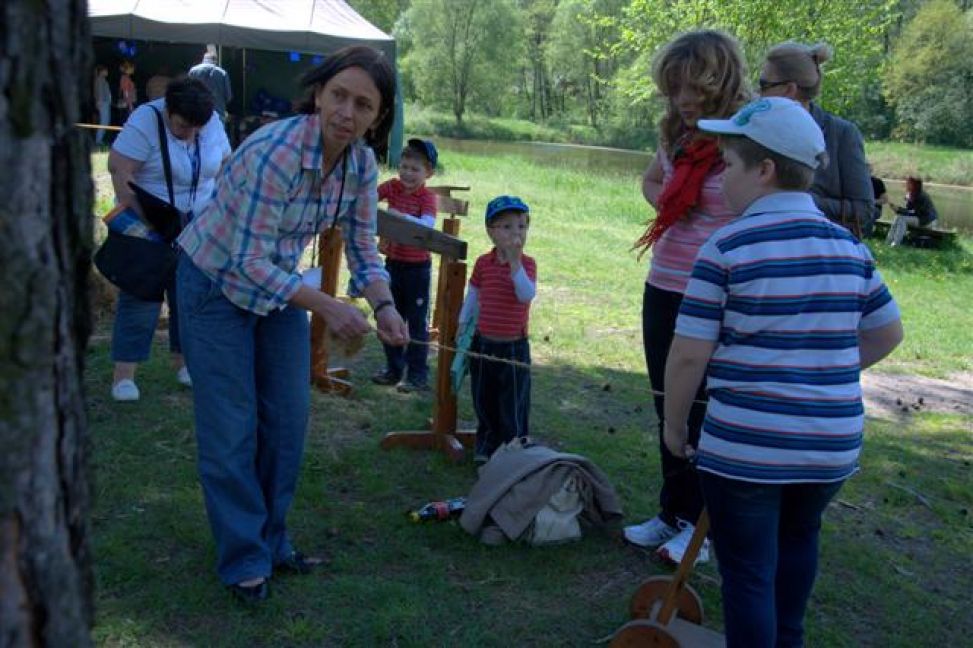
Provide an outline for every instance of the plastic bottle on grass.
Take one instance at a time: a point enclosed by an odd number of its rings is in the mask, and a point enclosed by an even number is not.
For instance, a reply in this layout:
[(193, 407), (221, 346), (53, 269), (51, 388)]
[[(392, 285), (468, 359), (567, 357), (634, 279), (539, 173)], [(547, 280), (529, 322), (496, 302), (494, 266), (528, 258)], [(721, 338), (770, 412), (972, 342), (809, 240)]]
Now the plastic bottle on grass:
[(460, 516), (465, 508), (466, 497), (458, 497), (443, 501), (436, 501), (430, 502), (418, 509), (407, 513), (408, 517), (412, 522), (437, 521), (442, 521), (458, 517)]

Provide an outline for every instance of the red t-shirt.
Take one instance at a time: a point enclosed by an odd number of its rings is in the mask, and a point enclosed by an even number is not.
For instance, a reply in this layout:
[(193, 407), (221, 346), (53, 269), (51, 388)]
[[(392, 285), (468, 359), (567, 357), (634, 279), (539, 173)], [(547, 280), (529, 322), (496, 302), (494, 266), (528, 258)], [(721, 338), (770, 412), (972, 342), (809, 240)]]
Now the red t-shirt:
[[(413, 192), (409, 192), (398, 178), (394, 178), (383, 183), (378, 188), (378, 197), (380, 201), (387, 201), (389, 207), (419, 219), (423, 215), (437, 215), (436, 195), (423, 185)], [(428, 260), (432, 257), (427, 250), (413, 246), (390, 242), (386, 255), (388, 259), (416, 263)]]
[[(480, 333), (487, 337), (507, 338), (527, 335), (530, 303), (522, 303), (517, 299), (509, 264), (500, 262), (495, 248), (476, 260), (469, 284), (478, 289), (479, 312), (477, 328)], [(522, 265), (529, 279), (536, 284), (536, 261), (531, 257), (522, 254)]]

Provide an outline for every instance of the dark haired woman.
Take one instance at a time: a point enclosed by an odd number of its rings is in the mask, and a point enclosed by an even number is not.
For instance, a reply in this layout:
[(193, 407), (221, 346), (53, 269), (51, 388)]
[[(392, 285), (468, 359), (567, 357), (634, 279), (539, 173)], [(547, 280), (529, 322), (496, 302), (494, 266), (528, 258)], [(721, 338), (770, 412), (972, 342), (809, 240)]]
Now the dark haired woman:
[(816, 205), (829, 219), (846, 227), (859, 237), (862, 233), (862, 226), (870, 221), (875, 200), (861, 134), (854, 124), (828, 112), (813, 101), (820, 92), (822, 80), (821, 66), (832, 57), (832, 48), (823, 42), (812, 46), (787, 41), (771, 48), (767, 53), (759, 81), (760, 95), (786, 97), (801, 103), (810, 113), (824, 134), (829, 163), (818, 167), (810, 190)]
[(193, 376), (198, 465), (207, 512), (216, 543), (219, 579), (242, 601), (259, 601), (268, 595), (268, 580), (274, 570), (308, 573), (311, 562), (292, 546), (285, 524), (300, 469), (309, 410), (310, 356), (307, 310), (320, 315), (339, 338), (359, 337), (371, 329), (361, 311), (302, 283), (297, 264), (313, 236), (340, 224), (350, 273), (349, 294), (365, 296), (372, 310), (380, 340), (391, 345), (406, 345), (409, 330), (392, 303), (387, 274), (376, 249), (377, 168), (371, 144), (385, 141), (392, 123), (395, 87), (394, 72), (384, 56), (372, 48), (357, 46), (339, 50), (305, 76), (303, 83), (309, 94), (298, 116), (270, 124), (253, 133), (227, 162), (212, 203), (186, 229), (178, 240), (184, 253), (179, 262), (180, 319), (187, 362)]
[[(170, 201), (164, 169), (157, 112), (161, 113), (169, 152), (175, 207), (185, 214), (198, 213), (211, 198), (215, 184), (215, 178), (223, 162), (230, 155), (230, 146), (220, 120), (214, 111), (212, 96), (204, 84), (193, 79), (182, 79), (169, 84), (164, 97), (139, 106), (131, 115), (113, 144), (107, 162), (118, 205), (141, 211), (129, 182), (134, 183), (162, 200)], [(120, 290), (118, 297), (111, 347), (114, 370), (112, 397), (118, 401), (137, 401), (141, 394), (134, 380), (137, 364), (148, 359), (162, 303), (145, 301)], [(174, 276), (165, 294), (169, 309), (169, 344), (178, 381), (187, 386), (191, 385), (191, 379), (182, 359), (175, 292)]]
[(906, 181), (906, 202), (904, 207), (891, 205), (897, 215), (890, 228), (886, 242), (891, 246), (899, 245), (905, 236), (909, 225), (924, 227), (930, 227), (938, 218), (938, 213), (929, 195), (924, 191), (922, 179), (910, 175)]

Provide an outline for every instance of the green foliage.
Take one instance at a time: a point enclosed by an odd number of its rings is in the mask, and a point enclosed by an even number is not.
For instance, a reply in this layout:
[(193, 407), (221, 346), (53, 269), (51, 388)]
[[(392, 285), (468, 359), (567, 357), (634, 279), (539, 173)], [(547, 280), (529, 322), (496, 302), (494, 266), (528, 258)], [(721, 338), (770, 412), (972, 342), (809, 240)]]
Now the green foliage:
[(415, 0), (397, 24), (395, 32), (407, 48), (401, 62), (405, 88), (423, 103), (451, 110), (459, 125), (469, 104), (478, 106), (482, 111), (495, 114), (502, 99), (515, 85), (517, 65), (522, 59), (524, 40), (521, 16), (510, 0)]
[(904, 30), (896, 45), (885, 75), (885, 92), (898, 117), (897, 134), (920, 141), (967, 146), (973, 146), (973, 9), (964, 14), (952, 0), (933, 0), (923, 6)]
[(630, 52), (631, 60), (627, 69), (615, 79), (620, 92), (634, 101), (650, 100), (656, 91), (650, 80), (651, 61), (655, 52), (676, 34), (698, 28), (713, 28), (725, 30), (741, 41), (753, 78), (757, 76), (766, 50), (777, 43), (794, 40), (810, 44), (824, 40), (835, 48), (835, 59), (823, 67), (824, 79), (821, 101), (826, 107), (852, 119), (868, 106), (868, 89), (879, 86), (878, 70), (883, 58), (883, 38), (896, 16), (894, 0), (865, 0), (854, 3), (833, 1), (781, 0), (755, 0), (732, 2), (713, 0), (676, 0), (662, 4), (652, 0), (632, 0), (615, 20), (620, 32), (619, 42), (608, 46), (614, 50)]
[(386, 33), (391, 33), (398, 17), (408, 8), (409, 0), (348, 0), (348, 4), (367, 20)]

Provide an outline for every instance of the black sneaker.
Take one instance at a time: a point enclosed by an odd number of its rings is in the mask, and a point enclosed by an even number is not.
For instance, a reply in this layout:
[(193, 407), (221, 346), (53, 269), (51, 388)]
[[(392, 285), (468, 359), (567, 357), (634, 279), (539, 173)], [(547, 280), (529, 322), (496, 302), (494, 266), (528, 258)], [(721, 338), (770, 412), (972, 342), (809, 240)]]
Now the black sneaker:
[(421, 393), (427, 392), (431, 389), (425, 380), (419, 381), (415, 381), (408, 379), (397, 384), (397, 391), (404, 393), (422, 392)]
[(268, 580), (264, 579), (263, 581), (255, 585), (249, 586), (245, 586), (238, 584), (229, 585), (228, 589), (236, 600), (246, 605), (256, 605), (264, 601), (268, 598), (270, 593)]
[(389, 370), (385, 369), (374, 374), (371, 378), (372, 382), (379, 385), (388, 386), (393, 386), (398, 384), (401, 378), (400, 376)]

